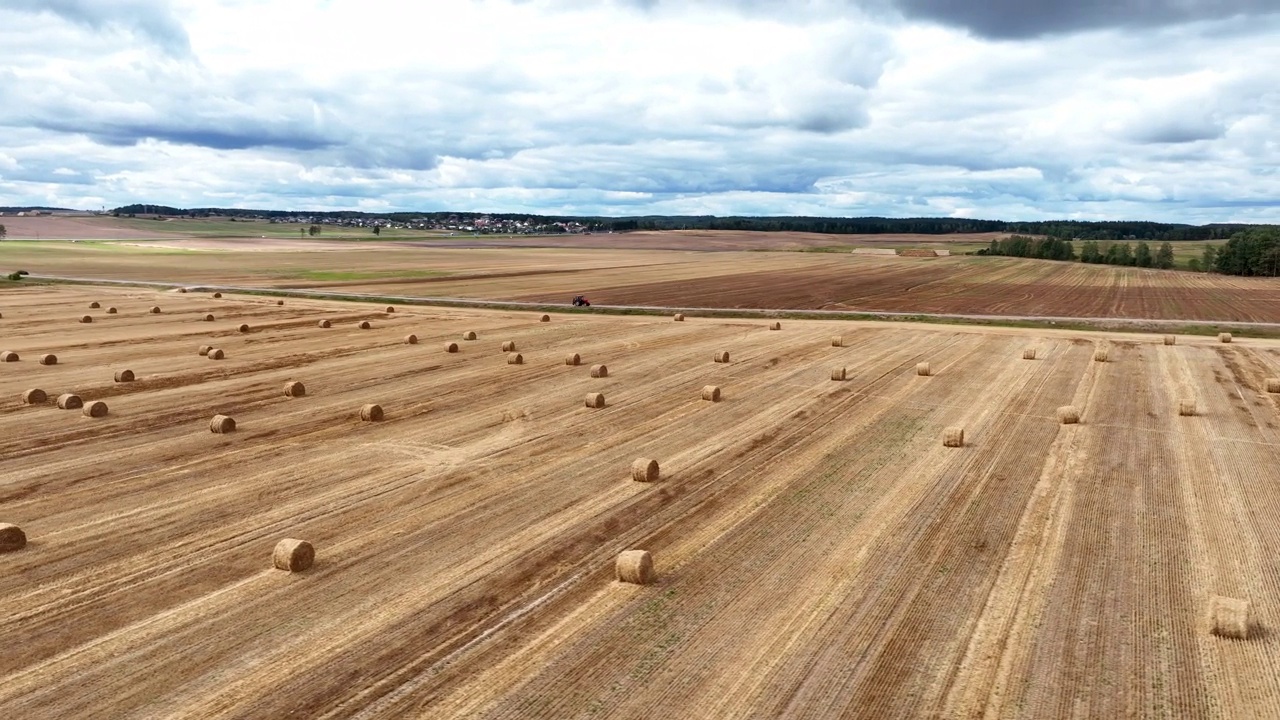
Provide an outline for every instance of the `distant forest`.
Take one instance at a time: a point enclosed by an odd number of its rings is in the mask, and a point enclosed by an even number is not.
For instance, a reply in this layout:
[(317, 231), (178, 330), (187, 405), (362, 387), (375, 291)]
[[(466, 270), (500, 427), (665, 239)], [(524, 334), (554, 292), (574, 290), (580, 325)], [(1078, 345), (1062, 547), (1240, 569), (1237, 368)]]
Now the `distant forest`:
[(1041, 236), (1070, 240), (1108, 240), (1191, 241), (1222, 240), (1255, 226), (1243, 224), (1213, 224), (1200, 226), (1139, 221), (1110, 221), (1104, 222), (1058, 221), (1016, 222), (946, 218), (887, 218), (877, 217), (843, 218), (793, 216), (785, 217), (650, 216), (636, 217), (556, 216), (525, 214), (458, 212), (410, 212), (392, 213), (281, 211), (226, 208), (201, 208), (183, 209), (157, 205), (134, 204), (114, 209), (115, 214), (153, 214), (200, 217), (279, 218), (305, 216), (316, 218), (345, 219), (367, 218), (406, 222), (423, 219), (441, 220), (451, 217), (466, 222), (485, 216), (496, 219), (529, 221), (538, 223), (579, 222), (595, 230), (619, 232), (646, 230), (717, 230), (824, 233), (835, 234), (944, 234), (1002, 232)]

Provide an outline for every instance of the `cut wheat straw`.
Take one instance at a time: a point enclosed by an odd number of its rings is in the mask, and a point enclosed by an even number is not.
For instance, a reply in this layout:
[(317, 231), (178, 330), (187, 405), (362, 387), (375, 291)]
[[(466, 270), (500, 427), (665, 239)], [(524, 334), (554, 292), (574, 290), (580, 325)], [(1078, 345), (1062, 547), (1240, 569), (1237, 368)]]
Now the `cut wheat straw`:
[(274, 568), (290, 572), (302, 572), (313, 566), (315, 552), (312, 544), (304, 540), (286, 538), (279, 541), (276, 545), (273, 552), (273, 564)]
[(634, 461), (631, 467), (631, 471), (632, 479), (637, 482), (654, 482), (658, 480), (660, 472), (658, 461), (645, 458), (641, 458)]
[(642, 550), (627, 550), (618, 555), (615, 566), (617, 581), (630, 584), (649, 585), (654, 581), (655, 575), (651, 556), (649, 552)]
[(71, 393), (65, 393), (58, 396), (56, 403), (58, 408), (66, 410), (81, 409), (83, 406), (83, 401), (79, 396)]
[(1062, 406), (1057, 409), (1057, 418), (1061, 424), (1075, 424), (1079, 422), (1080, 414), (1078, 408), (1071, 406)]
[(1249, 620), (1250, 612), (1250, 603), (1246, 600), (1213, 595), (1210, 599), (1208, 609), (1208, 623), (1211, 634), (1226, 638), (1239, 639), (1248, 639), (1250, 624)]
[(944, 431), (943, 444), (946, 447), (958, 448), (964, 446), (964, 433), (963, 428), (957, 427), (949, 427)]
[(8, 523), (0, 523), (0, 552), (9, 552), (23, 549), (26, 545), (27, 540), (24, 532), (19, 526)]
[(99, 418), (107, 416), (109, 411), (106, 402), (100, 401), (92, 401), (84, 405), (82, 412), (86, 417), (95, 418)]
[(1109, 354), (1108, 349), (1103, 348), (1096, 349), (1093, 357), (1094, 361), (1104, 363), (1108, 362)]

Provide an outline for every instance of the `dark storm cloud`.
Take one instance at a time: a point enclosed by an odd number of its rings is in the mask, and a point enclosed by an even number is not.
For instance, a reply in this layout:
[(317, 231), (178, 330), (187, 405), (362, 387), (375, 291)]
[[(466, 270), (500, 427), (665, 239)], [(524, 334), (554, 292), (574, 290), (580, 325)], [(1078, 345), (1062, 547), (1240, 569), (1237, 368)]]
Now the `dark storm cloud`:
[(189, 37), (185, 29), (164, 4), (153, 0), (117, 0), (113, 2), (105, 2), (101, 0), (0, 0), (0, 10), (9, 9), (22, 12), (51, 14), (73, 23), (96, 30), (112, 27), (123, 28), (145, 37), (174, 55), (188, 55), (190, 51)]
[(965, 0), (895, 0), (897, 5), (907, 17), (931, 20), (968, 29), (981, 36), (1000, 39), (1019, 39), (1078, 31), (1119, 27), (1151, 27), (1203, 20), (1220, 20), (1243, 14), (1258, 15), (1280, 12), (1277, 0), (984, 0), (977, 2)]

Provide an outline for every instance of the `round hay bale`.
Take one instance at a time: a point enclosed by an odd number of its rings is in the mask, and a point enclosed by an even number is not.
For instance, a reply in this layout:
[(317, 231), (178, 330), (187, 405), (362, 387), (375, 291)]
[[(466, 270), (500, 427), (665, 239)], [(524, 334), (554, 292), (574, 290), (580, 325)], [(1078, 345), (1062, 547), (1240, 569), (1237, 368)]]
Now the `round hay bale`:
[(306, 393), (305, 385), (299, 381), (290, 381), (284, 384), (283, 389), (284, 395), (288, 397), (303, 397)]
[(681, 313), (675, 313), (672, 319), (676, 322), (682, 322), (685, 320), (685, 316)]
[(585, 407), (597, 409), (605, 407), (605, 398), (603, 394), (597, 392), (595, 393), (588, 393), (585, 398)]
[(632, 479), (637, 482), (656, 482), (659, 478), (660, 471), (658, 461), (645, 458), (641, 458), (634, 461), (631, 467), (631, 471)]
[(717, 351), (714, 356), (714, 363), (730, 363), (730, 354), (726, 351)]
[(367, 330), (372, 328), (370, 321), (363, 321), (358, 324), (359, 329)]
[(386, 313), (394, 313), (396, 309), (392, 306), (388, 306), (384, 309)]
[(523, 356), (519, 353), (512, 353), (507, 356), (507, 364), (512, 365), (523, 365)]
[(184, 287), (178, 289), (179, 294), (180, 293), (185, 294), (188, 292), (188, 289)]
[(652, 557), (648, 551), (640, 550), (627, 550), (618, 555), (615, 568), (617, 580), (624, 583), (643, 585), (648, 585), (653, 583), (655, 579)]
[(161, 308), (157, 306), (152, 306), (148, 311), (152, 314), (160, 314), (161, 312)]
[(1209, 602), (1208, 611), (1208, 624), (1210, 633), (1216, 636), (1235, 639), (1247, 639), (1249, 634), (1250, 603), (1246, 600), (1212, 595)]
[(1182, 399), (1179, 403), (1179, 416), (1196, 416), (1198, 412), (1197, 402), (1193, 399)]
[(219, 414), (213, 417), (210, 422), (210, 432), (217, 434), (226, 434), (236, 430), (236, 422), (232, 417)]
[(81, 409), (84, 404), (82, 400), (79, 396), (72, 393), (65, 393), (58, 396), (56, 403), (58, 408), (66, 410)]
[(42, 354), (39, 360), (39, 364), (47, 366), (57, 365), (58, 361), (57, 355), (52, 354)]
[(135, 380), (135, 376), (134, 372), (128, 369), (124, 369), (116, 372), (114, 375), (114, 381), (118, 383), (127, 382), (132, 382)]
[(106, 308), (106, 313), (109, 314), (117, 314), (118, 312), (117, 308), (113, 306)]
[(47, 402), (48, 396), (44, 390), (36, 388), (24, 391), (22, 395), (22, 403), (29, 405), (43, 404)]
[(360, 411), (360, 420), (368, 422), (381, 422), (384, 418), (384, 412), (382, 407), (377, 404), (365, 404)]
[(322, 328), (326, 328), (326, 329), (331, 327), (331, 321), (327, 319), (324, 319), (317, 322), (317, 327)]
[(959, 448), (964, 446), (964, 433), (963, 428), (957, 427), (950, 427), (945, 429), (943, 437), (943, 445), (946, 447)]
[(592, 365), (590, 372), (590, 376), (593, 378), (604, 378), (608, 377), (608, 369), (606, 365), (602, 364)]
[(99, 309), (101, 306), (99, 302), (95, 301), (94, 301), (89, 304), (89, 308), (92, 309)]
[(405, 336), (404, 340), (405, 344), (414, 345), (418, 343), (418, 337), (414, 334), (410, 334)]
[(1176, 335), (1163, 335), (1163, 344), (1171, 346), (1176, 344)]
[(237, 329), (239, 333), (248, 333), (251, 327), (247, 324), (240, 324)]
[(516, 343), (513, 341), (504, 341), (501, 345), (501, 352), (516, 352)]
[(457, 353), (459, 350), (459, 345), (455, 342), (446, 342), (444, 345), (444, 351), (447, 353)]
[(1218, 338), (1220, 342), (1225, 343), (1231, 343), (1233, 339), (1232, 334), (1224, 332), (1225, 333), (1219, 333)]
[(214, 299), (218, 299), (222, 298), (222, 294), (219, 292), (214, 292), (212, 296)]
[(209, 345), (201, 345), (198, 349), (198, 354), (202, 356), (206, 356), (213, 347)]
[(846, 368), (842, 367), (838, 367), (831, 370), (831, 381), (842, 381), (846, 380)]
[(918, 376), (931, 376), (931, 368), (929, 362), (922, 362), (917, 364), (916, 368), (916, 372)]
[(10, 351), (0, 352), (0, 362), (19, 362), (19, 356), (16, 352)]
[(1267, 393), (1280, 393), (1280, 378), (1267, 378), (1265, 381), (1265, 388)]
[(311, 543), (304, 540), (286, 538), (279, 541), (276, 545), (273, 552), (273, 564), (274, 568), (291, 572), (301, 572), (310, 568), (314, 562), (315, 551)]
[(225, 352), (221, 349), (215, 348), (211, 348), (207, 353), (207, 358), (211, 360), (223, 360), (225, 357)]
[(83, 315), (79, 320), (80, 323), (84, 324), (88, 324), (93, 322), (92, 316), (88, 315)]
[(550, 322), (551, 320), (550, 316), (546, 314), (545, 314), (540, 317), (540, 322)]
[(211, 322), (215, 321), (215, 316), (212, 314), (205, 314), (202, 321)]
[(1109, 352), (1107, 348), (1099, 348), (1095, 350), (1093, 358), (1095, 362), (1101, 362), (1103, 363), (1108, 362)]
[(282, 300), (277, 300), (276, 303), (277, 306), (282, 306), (284, 305), (284, 301)]
[(780, 330), (781, 326), (780, 322), (775, 321), (769, 325), (769, 330), (774, 330), (772, 331)]
[(1023, 360), (1035, 360), (1036, 358), (1037, 352), (1036, 348), (1026, 348), (1023, 352)]
[(84, 405), (82, 412), (86, 417), (95, 418), (99, 418), (107, 416), (109, 411), (106, 403), (102, 401), (92, 401)]
[(702, 401), (719, 402), (721, 398), (721, 390), (718, 386), (712, 385), (702, 387), (701, 394)]
[(571, 366), (576, 366), (580, 365), (581, 361), (580, 355), (577, 353), (571, 353), (565, 356), (565, 364)]
[(26, 544), (26, 536), (23, 530), (19, 526), (8, 523), (0, 523), (0, 552), (7, 552), (20, 550), (24, 548)]
[(476, 333), (472, 331), (468, 331), (463, 333), (462, 338), (465, 341), (473, 341), (477, 339)]
[(1062, 424), (1075, 424), (1079, 422), (1080, 417), (1080, 413), (1079, 409), (1073, 406), (1062, 406), (1057, 409), (1057, 419)]
[(832, 336), (831, 341), (831, 345), (834, 347), (843, 347), (843, 336)]

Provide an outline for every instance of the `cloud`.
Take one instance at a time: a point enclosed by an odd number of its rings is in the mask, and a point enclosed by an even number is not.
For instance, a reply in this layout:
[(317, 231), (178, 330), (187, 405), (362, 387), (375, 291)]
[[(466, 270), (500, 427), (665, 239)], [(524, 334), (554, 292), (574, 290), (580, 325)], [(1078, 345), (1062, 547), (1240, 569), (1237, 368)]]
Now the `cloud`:
[(50, 14), (68, 22), (99, 31), (109, 28), (122, 29), (149, 40), (174, 55), (188, 55), (191, 48), (186, 30), (161, 0), (115, 0), (109, 3), (98, 0), (0, 0), (0, 10), (10, 10), (36, 14), (41, 13)]
[(1280, 217), (1273, 198), (1280, 197), (1280, 101), (1270, 69), (1280, 66), (1280, 16), (1259, 13), (1247, 22), (1210, 20), (1198, 4), (1147, 2), (1147, 17), (1123, 3), (1082, 21), (1075, 10), (1030, 5), (999, 21), (980, 9), (903, 0), (809, 0), (805, 2), (572, 0), (476, 0), (409, 10), (394, 0), (332, 0), (302, 12), (288, 0), (134, 1), (134, 15), (108, 13), (88, 0), (52, 4), (0, 0), (0, 194), (18, 203), (91, 207), (146, 202), (183, 206), (231, 205), (309, 209), (444, 209), (595, 214), (693, 213), (1178, 219), (1197, 222)]
[(1004, 39), (1021, 39), (1095, 29), (1156, 27), (1205, 20), (1215, 20), (1240, 15), (1259, 15), (1280, 13), (1274, 0), (984, 0), (980, 2), (959, 2), (955, 0), (896, 0), (897, 7), (909, 18), (923, 19), (968, 29), (984, 37)]

